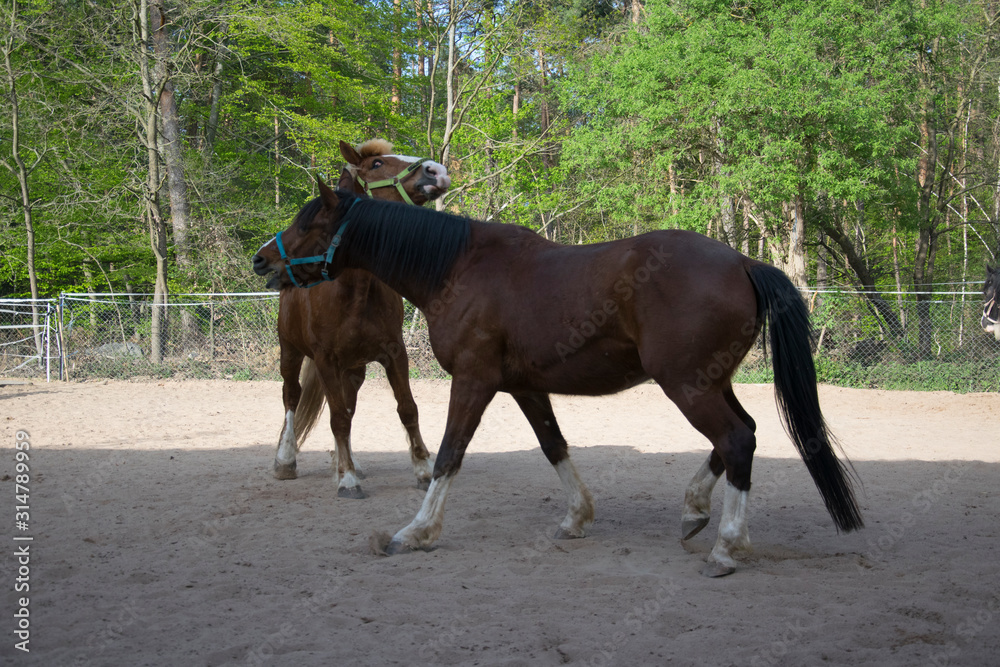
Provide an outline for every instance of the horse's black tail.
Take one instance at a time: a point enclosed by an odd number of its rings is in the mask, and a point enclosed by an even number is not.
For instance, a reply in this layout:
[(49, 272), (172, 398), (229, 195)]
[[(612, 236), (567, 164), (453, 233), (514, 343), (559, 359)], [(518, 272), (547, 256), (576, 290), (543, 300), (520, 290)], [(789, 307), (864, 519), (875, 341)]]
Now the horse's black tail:
[(769, 322), (776, 397), (785, 427), (806, 465), (838, 529), (847, 532), (864, 527), (863, 521), (854, 497), (850, 473), (838, 459), (833, 449), (836, 441), (828, 429), (819, 406), (816, 373), (811, 350), (812, 334), (807, 307), (799, 292), (783, 272), (769, 265), (755, 263), (747, 269), (757, 296), (759, 321), (764, 325), (764, 336)]

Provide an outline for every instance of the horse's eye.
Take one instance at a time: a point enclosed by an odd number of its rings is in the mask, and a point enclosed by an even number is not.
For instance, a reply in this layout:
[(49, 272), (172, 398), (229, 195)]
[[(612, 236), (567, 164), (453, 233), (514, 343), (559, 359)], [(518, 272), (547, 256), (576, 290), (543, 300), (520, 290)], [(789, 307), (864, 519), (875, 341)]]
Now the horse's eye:
[(384, 163), (380, 160), (379, 159), (375, 159), (372, 163), (372, 168), (375, 169), (382, 167)]

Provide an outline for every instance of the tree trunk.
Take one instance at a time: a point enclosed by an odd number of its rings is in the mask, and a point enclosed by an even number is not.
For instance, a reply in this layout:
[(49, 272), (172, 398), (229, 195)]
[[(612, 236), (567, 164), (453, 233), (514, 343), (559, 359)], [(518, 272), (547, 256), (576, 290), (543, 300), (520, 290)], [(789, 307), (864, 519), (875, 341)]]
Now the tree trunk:
[(394, 44), (392, 56), (392, 73), (391, 110), (393, 114), (400, 114), (401, 110), (402, 61), (401, 46), (402, 37), (401, 14), (401, 0), (393, 0), (394, 10)]
[(147, 0), (138, 0), (137, 12), (138, 32), (134, 37), (140, 61), (140, 68), (144, 97), (144, 110), (140, 139), (146, 148), (148, 171), (145, 193), (145, 216), (150, 234), (150, 241), (156, 264), (156, 273), (151, 318), (151, 339), (150, 361), (161, 364), (166, 347), (167, 305), (167, 230), (159, 204), (160, 172), (157, 145), (157, 111), (160, 88), (159, 82), (155, 81), (149, 65), (150, 23), (151, 10)]
[(790, 230), (788, 248), (787, 271), (793, 283), (800, 288), (804, 288), (808, 286), (806, 266), (804, 204), (801, 194), (797, 195), (794, 201), (785, 205)]
[(171, 53), (166, 27), (167, 18), (163, 8), (163, 0), (153, 0), (150, 5), (150, 20), (153, 32), (152, 38), (155, 61), (154, 76), (160, 88), (159, 103), (165, 163), (167, 174), (171, 224), (177, 264), (185, 278), (190, 279), (192, 260), (189, 241), (190, 211), (184, 169), (183, 147), (175, 94), (168, 66)]
[(516, 80), (514, 84), (512, 106), (512, 114), (513, 120), (512, 137), (515, 141), (518, 137), (518, 129), (517, 125), (520, 108), (521, 98), (521, 92), (520, 81)]
[[(155, 60), (155, 77), (159, 83), (161, 91), (159, 99), (160, 120), (162, 128), (163, 152), (168, 180), (168, 193), (170, 204), (170, 224), (173, 234), (176, 264), (185, 283), (193, 284), (196, 279), (190, 239), (190, 209), (187, 186), (184, 170), (184, 148), (180, 130), (180, 122), (174, 88), (169, 69), (171, 49), (167, 32), (167, 17), (163, 7), (163, 0), (153, 0), (150, 9), (153, 32), (152, 37)], [(198, 328), (190, 311), (183, 309), (181, 313), (181, 344), (184, 349), (192, 344)]]
[(423, 119), (429, 112), (427, 105), (427, 91), (424, 82), (426, 63), (426, 56), (424, 52), (424, 36), (423, 29), (424, 27), (421, 0), (415, 0), (417, 37), (416, 46), (416, 53), (417, 77), (419, 84), (421, 103), (420, 114)]
[(873, 275), (866, 260), (849, 237), (839, 227), (829, 222), (822, 224), (823, 230), (841, 249), (848, 267), (855, 275), (862, 290), (885, 324), (888, 331), (891, 336), (898, 339), (902, 338), (904, 333), (902, 325), (893, 308), (882, 296), (877, 289)]
[(537, 51), (540, 83), (539, 124), (540, 136), (547, 138), (543, 143), (542, 161), (544, 166), (549, 169), (553, 168), (552, 143), (547, 139), (550, 126), (550, 113), (548, 97), (548, 79), (547, 65), (544, 52), (540, 47)]
[(916, 292), (918, 336), (918, 355), (923, 360), (931, 355), (933, 337), (930, 305), (937, 237), (938, 218), (932, 202), (935, 189), (939, 147), (936, 128), (934, 124), (935, 106), (931, 72), (932, 66), (930, 59), (937, 50), (937, 40), (933, 40), (929, 54), (922, 51), (918, 54), (918, 70), (921, 77), (920, 86), (923, 97), (919, 121), (919, 143), (920, 153), (917, 164), (918, 204), (918, 228), (913, 276), (914, 288)]
[(721, 123), (717, 118), (712, 125), (716, 150), (712, 156), (712, 170), (716, 181), (715, 188), (717, 195), (717, 200), (720, 210), (720, 238), (733, 248), (740, 248), (740, 229), (736, 226), (735, 205), (734, 197), (730, 194), (723, 192), (720, 181), (725, 172), (724, 163), (724, 157), (726, 153), (726, 148), (720, 135)]
[[(15, 168), (4, 163), (10, 170), (16, 172), (20, 190), (20, 200), (26, 232), (26, 259), (31, 299), (38, 300), (39, 296), (35, 263), (35, 235), (29, 184), (28, 178), (31, 171), (41, 158), (40, 154), (31, 169), (24, 162), (20, 154), (20, 117), (16, 82), (9, 54), (14, 50), (14, 31), (17, 12), (17, 6), (15, 1), (11, 14), (11, 30), (3, 45), (4, 53), (4, 64), (8, 81), (9, 98), (11, 105), (11, 153)], [(41, 324), (37, 303), (32, 303), (32, 326), (35, 348), (40, 360), (43, 354)]]
[(274, 151), (274, 185), (275, 207), (276, 210), (280, 209), (280, 147), (279, 140), (280, 136), (279, 119), (276, 114), (274, 117), (274, 141), (273, 145)]
[(221, 97), (223, 84), (222, 79), (223, 63), (221, 57), (221, 52), (216, 57), (216, 61), (213, 74), (213, 85), (211, 94), (210, 109), (209, 117), (206, 128), (204, 151), (206, 155), (211, 155), (214, 147), (217, 131), (219, 119), (219, 112), (221, 104)]
[[(457, 49), (456, 34), (459, 8), (456, 0), (449, 0), (448, 55), (446, 77), (446, 108), (445, 129), (442, 146), (441, 161), (445, 166), (449, 166), (452, 136), (455, 130), (455, 118), (458, 101), (456, 97), (456, 85), (455, 81), (457, 62)], [(436, 210), (444, 210), (443, 196), (435, 201)]]
[(626, 5), (632, 25), (637, 25), (640, 23), (642, 14), (642, 6), (639, 0), (628, 0)]

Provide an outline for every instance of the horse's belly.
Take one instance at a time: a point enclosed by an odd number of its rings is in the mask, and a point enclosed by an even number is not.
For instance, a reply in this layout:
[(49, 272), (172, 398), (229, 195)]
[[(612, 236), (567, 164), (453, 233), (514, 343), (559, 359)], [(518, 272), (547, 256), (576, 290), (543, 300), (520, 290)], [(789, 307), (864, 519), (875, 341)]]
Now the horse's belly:
[(570, 341), (563, 347), (557, 344), (550, 353), (535, 355), (526, 355), (511, 359), (505, 365), (505, 391), (523, 390), (542, 391), (549, 393), (585, 395), (604, 395), (618, 392), (650, 379), (642, 368), (638, 352), (633, 345), (611, 340), (603, 340), (596, 343), (589, 343), (574, 347)]

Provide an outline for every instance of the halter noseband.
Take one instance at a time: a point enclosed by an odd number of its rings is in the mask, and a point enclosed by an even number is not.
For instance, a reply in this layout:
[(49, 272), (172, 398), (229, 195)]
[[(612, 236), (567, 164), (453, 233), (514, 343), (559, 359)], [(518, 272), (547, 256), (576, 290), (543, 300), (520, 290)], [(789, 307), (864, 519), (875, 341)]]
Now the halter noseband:
[(402, 185), (402, 181), (407, 178), (421, 166), (425, 162), (429, 160), (426, 158), (420, 158), (413, 162), (404, 170), (394, 177), (372, 182), (366, 182), (355, 170), (353, 176), (357, 183), (363, 187), (365, 193), (368, 197), (372, 197), (371, 193), (371, 189), (390, 186), (394, 186), (407, 204), (414, 205), (414, 203), (406, 192)]
[[(328, 274), (328, 268), (335, 252), (342, 240), (342, 235), (350, 221), (349, 214), (359, 199), (354, 199), (345, 213), (343, 221), (333, 238), (325, 254), (301, 258), (289, 258), (281, 238), (283, 232), (277, 232), (275, 240), (281, 258), (284, 262), (287, 273), (293, 284), (297, 287), (309, 288), (331, 279)], [(293, 266), (323, 262), (323, 266), (321, 270), (321, 280), (303, 286), (296, 280), (292, 268)]]
[(996, 302), (996, 297), (992, 297), (985, 305), (983, 311), (983, 319), (990, 323), (994, 325), (998, 324), (998, 319), (991, 317), (989, 313), (990, 313)]

